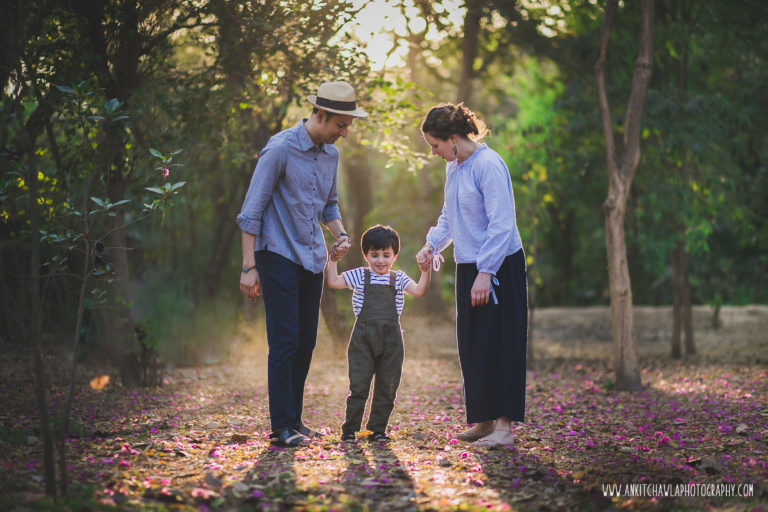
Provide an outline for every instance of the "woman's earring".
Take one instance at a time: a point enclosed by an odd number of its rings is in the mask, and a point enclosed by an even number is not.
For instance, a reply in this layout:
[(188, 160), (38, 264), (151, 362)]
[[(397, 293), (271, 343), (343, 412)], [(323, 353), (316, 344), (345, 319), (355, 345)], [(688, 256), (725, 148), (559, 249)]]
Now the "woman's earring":
[(455, 158), (456, 157), (458, 156), (458, 150), (457, 145), (454, 144), (453, 153)]

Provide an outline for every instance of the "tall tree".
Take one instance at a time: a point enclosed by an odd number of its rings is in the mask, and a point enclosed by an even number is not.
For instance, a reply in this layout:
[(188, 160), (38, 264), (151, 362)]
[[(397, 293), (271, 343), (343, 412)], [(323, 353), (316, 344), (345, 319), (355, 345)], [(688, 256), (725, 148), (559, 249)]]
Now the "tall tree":
[(653, 52), (653, 0), (642, 0), (638, 48), (630, 95), (626, 109), (623, 133), (623, 150), (620, 155), (617, 151), (605, 83), (605, 70), (610, 31), (618, 6), (618, 0), (608, 0), (605, 7), (603, 24), (601, 32), (599, 57), (595, 65), (595, 76), (600, 114), (604, 136), (609, 184), (608, 195), (603, 205), (605, 216), (606, 240), (614, 350), (614, 369), (617, 388), (628, 390), (639, 390), (642, 384), (636, 354), (631, 282), (627, 260), (627, 252), (624, 228), (627, 200), (640, 158), (640, 146), (642, 119), (645, 96), (651, 76)]
[(472, 98), (473, 82), (476, 73), (475, 68), (475, 61), (478, 54), (478, 50), (480, 34), (482, 7), (485, 2), (482, 0), (466, 0), (465, 4), (466, 12), (464, 19), (463, 34), (461, 46), (461, 71), (458, 85), (458, 91), (457, 98), (458, 102), (464, 102), (469, 105), (472, 105)]

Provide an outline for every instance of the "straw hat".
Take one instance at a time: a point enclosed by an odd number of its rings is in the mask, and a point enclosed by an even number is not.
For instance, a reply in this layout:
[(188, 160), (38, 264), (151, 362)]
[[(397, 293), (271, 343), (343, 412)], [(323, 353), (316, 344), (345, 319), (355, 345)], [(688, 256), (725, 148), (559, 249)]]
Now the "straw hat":
[(307, 97), (308, 102), (315, 107), (330, 112), (348, 115), (361, 118), (367, 117), (367, 113), (357, 107), (354, 88), (348, 83), (344, 81), (323, 82), (318, 89), (317, 95), (311, 95)]

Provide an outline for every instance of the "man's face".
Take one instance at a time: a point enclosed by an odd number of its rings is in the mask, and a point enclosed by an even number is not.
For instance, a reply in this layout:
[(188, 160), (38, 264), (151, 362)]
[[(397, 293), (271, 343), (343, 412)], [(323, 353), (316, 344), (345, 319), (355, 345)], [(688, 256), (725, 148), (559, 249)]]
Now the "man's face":
[(328, 144), (335, 144), (340, 137), (347, 137), (348, 130), (354, 120), (354, 116), (339, 114), (335, 114), (329, 118), (327, 112), (320, 110), (318, 113), (318, 121), (320, 121), (320, 137), (323, 143)]

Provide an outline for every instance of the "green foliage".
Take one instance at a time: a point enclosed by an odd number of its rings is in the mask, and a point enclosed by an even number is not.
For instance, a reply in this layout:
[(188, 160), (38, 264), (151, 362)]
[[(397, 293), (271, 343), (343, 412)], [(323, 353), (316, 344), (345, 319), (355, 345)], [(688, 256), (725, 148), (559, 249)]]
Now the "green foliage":
[[(240, 4), (208, 1), (191, 3), (163, 0), (140, 11), (122, 12), (109, 2), (88, 11), (75, 4), (57, 4), (46, 11), (35, 1), (26, 6), (26, 43), (6, 53), (0, 114), (0, 237), (4, 242), (29, 240), (29, 172), (22, 148), (26, 131), (34, 145), (38, 178), (45, 299), (51, 318), (70, 316), (76, 285), (71, 277), (90, 264), (87, 306), (95, 309), (116, 294), (137, 313), (159, 345), (181, 352), (188, 335), (171, 327), (198, 317), (200, 311), (238, 311), (240, 299), (233, 279), (240, 265), (239, 230), (234, 221), (261, 149), (271, 135), (310, 113), (305, 98), (325, 79), (347, 79), (357, 87), (359, 103), (372, 115), (354, 123), (349, 139), (341, 143), (340, 205), (346, 222), (357, 209), (356, 173), (369, 175), (371, 203), (358, 223), (390, 223), (400, 232), (403, 246), (398, 266), (416, 276), (414, 255), (441, 209), (444, 165), (429, 155), (418, 128), (425, 111), (435, 103), (454, 100), (462, 73), (464, 9), (445, 2), (393, 3), (411, 23), (395, 35), (404, 65), (375, 73), (351, 29), (357, 12), (350, 3), (334, 0), (318, 8), (304, 2), (273, 0)], [(667, 303), (671, 301), (670, 256), (678, 240), (688, 249), (695, 302), (722, 304), (768, 301), (768, 286), (761, 270), (768, 262), (768, 173), (766, 166), (768, 68), (760, 51), (765, 32), (766, 7), (756, 1), (737, 6), (663, 1), (658, 4), (653, 78), (646, 102), (642, 158), (628, 206), (626, 229), (635, 303)], [(503, 156), (510, 170), (517, 201), (518, 225), (525, 244), (538, 305), (605, 303), (607, 286), (602, 205), (606, 193), (604, 151), (592, 75), (602, 15), (601, 5), (582, 0), (541, 4), (483, 2), (470, 108), (480, 113), (493, 130), (488, 143)], [(620, 133), (636, 43), (637, 13), (628, 5), (620, 9), (611, 35), (607, 83), (616, 131)], [(116, 221), (126, 224), (130, 284), (118, 294), (113, 293), (116, 247), (107, 247)], [(6, 307), (24, 286), (11, 276), (2, 282)], [(447, 253), (441, 292), (451, 301), (453, 262)], [(29, 275), (16, 255), (6, 255), (7, 275)], [(130, 33), (129, 16), (138, 18), (142, 31)], [(140, 222), (150, 213), (160, 213), (156, 222)], [(132, 61), (127, 49), (133, 40), (137, 57)], [(237, 322), (237, 314), (228, 314), (221, 323)], [(214, 326), (213, 314), (200, 323)]]

